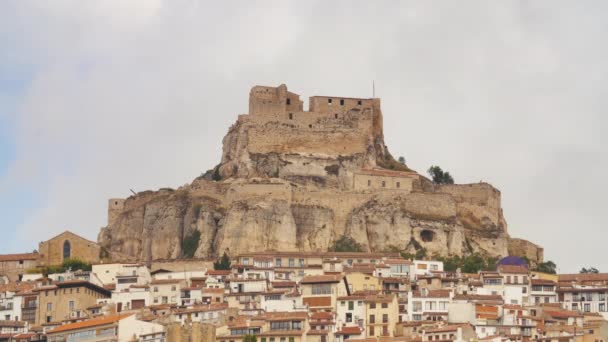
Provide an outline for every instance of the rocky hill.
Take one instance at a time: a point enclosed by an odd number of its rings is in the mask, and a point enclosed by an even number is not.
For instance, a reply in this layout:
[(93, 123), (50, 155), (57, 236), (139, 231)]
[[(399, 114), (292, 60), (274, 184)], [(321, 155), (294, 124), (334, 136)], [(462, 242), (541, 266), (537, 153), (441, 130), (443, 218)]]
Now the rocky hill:
[(212, 259), (225, 251), (232, 255), (248, 251), (271, 250), (294, 251), (325, 251), (344, 235), (354, 238), (369, 251), (400, 250), (412, 253), (424, 248), (428, 255), (463, 255), (478, 253), (490, 256), (521, 255), (535, 261), (542, 261), (543, 249), (525, 240), (509, 238), (501, 206), (500, 192), (489, 184), (436, 185), (406, 166), (395, 161), (384, 144), (382, 116), (379, 99), (363, 99), (317, 96), (309, 98), (309, 111), (304, 111), (299, 95), (288, 91), (285, 85), (277, 87), (255, 86), (250, 92), (249, 114), (240, 115), (223, 140), (223, 152), (220, 164), (187, 186), (174, 190), (145, 191), (125, 199), (110, 199), (108, 213), (108, 226), (102, 229), (98, 237), (99, 244), (115, 258), (144, 261), (185, 257), (184, 242), (199, 244), (193, 256)]

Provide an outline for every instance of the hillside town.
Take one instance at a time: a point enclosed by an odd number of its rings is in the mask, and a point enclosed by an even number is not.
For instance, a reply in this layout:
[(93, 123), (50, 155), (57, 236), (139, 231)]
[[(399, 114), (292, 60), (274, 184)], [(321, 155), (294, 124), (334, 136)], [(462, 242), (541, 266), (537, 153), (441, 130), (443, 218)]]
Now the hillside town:
[(95, 247), (93, 241), (88, 248), (75, 248), (77, 240), (88, 241), (68, 231), (40, 245), (40, 252), (0, 255), (0, 341), (157, 341), (225, 341), (297, 342), (302, 341), (335, 342), (360, 341), (606, 341), (608, 337), (608, 273), (552, 274), (533, 271), (523, 258), (511, 256), (500, 259), (495, 268), (474, 273), (444, 270), (444, 262), (436, 260), (410, 260), (399, 253), (259, 251), (221, 258), (215, 263), (195, 259), (175, 260), (151, 264), (138, 263), (92, 262), (89, 270), (50, 267), (60, 261), (83, 266)]

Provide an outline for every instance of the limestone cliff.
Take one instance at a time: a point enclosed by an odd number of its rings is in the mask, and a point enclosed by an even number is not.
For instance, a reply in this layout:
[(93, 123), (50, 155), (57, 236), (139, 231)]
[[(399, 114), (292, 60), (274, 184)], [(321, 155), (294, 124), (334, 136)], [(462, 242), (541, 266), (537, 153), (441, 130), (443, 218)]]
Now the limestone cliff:
[(278, 87), (254, 87), (250, 94), (249, 114), (241, 115), (223, 140), (223, 152), (220, 164), (204, 176), (177, 190), (166, 189), (140, 193), (125, 200), (117, 199), (110, 200), (108, 224), (99, 234), (99, 243), (114, 256), (139, 260), (171, 259), (183, 257), (182, 241), (194, 231), (200, 232), (199, 245), (194, 256), (202, 258), (213, 258), (226, 251), (232, 255), (248, 251), (265, 250), (302, 251), (325, 251), (342, 235), (352, 236), (369, 251), (402, 250), (413, 252), (424, 247), (428, 254), (459, 255), (478, 253), (494, 256), (503, 256), (511, 252), (528, 256), (532, 260), (542, 260), (542, 248), (523, 240), (510, 240), (500, 204), (500, 192), (488, 184), (436, 185), (393, 159), (384, 144), (380, 99), (359, 99), (315, 96), (309, 99), (310, 111), (305, 111), (299, 97), (282, 85)]

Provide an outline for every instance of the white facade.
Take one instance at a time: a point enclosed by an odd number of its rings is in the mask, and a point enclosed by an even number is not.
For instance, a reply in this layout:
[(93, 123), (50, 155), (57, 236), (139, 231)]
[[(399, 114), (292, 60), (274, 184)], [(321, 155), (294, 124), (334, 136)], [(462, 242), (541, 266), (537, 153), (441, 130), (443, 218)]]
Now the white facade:
[(443, 272), (444, 268), (443, 262), (439, 261), (413, 260), (413, 270), (410, 270), (410, 279), (415, 280), (417, 276), (422, 276), (432, 274), (432, 272)]

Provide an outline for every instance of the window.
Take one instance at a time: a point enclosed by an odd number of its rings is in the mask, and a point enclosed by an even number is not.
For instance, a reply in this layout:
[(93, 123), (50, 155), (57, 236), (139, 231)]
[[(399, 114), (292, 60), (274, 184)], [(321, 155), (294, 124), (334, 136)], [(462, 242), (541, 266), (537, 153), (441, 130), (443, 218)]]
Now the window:
[(344, 99), (341, 99), (340, 102), (340, 104), (342, 107), (345, 103)]
[(332, 102), (332, 99), (330, 99), (332, 98), (328, 99), (328, 104), (330, 104), (331, 106)]
[(585, 303), (584, 306), (584, 311), (586, 312), (590, 312), (590, 305), (589, 303)]
[(413, 304), (413, 311), (421, 311), (422, 309), (422, 302), (418, 301), (414, 301)]
[(65, 240), (63, 246), (63, 258), (65, 259), (70, 258), (71, 254), (71, 246), (69, 241), (67, 240)]
[(301, 328), (301, 321), (292, 321), (292, 329), (295, 330), (300, 330)]
[(346, 313), (345, 321), (348, 322), (352, 322), (352, 313)]
[(249, 265), (249, 258), (243, 258), (243, 265)]
[(293, 113), (289, 113), (288, 116), (288, 117), (291, 121), (293, 118)]
[(349, 301), (348, 304), (348, 310), (353, 310), (354, 308), (354, 303), (353, 301)]
[(292, 104), (291, 103), (291, 99), (287, 98), (286, 103), (288, 105)]
[(154, 292), (158, 292), (158, 287), (154, 287)]
[(338, 114), (336, 113), (335, 115), (335, 119), (338, 119)]
[(278, 322), (270, 322), (270, 330), (290, 330), (290, 322), (288, 321), (282, 321)]
[(373, 314), (372, 313), (369, 317), (369, 322), (370, 324), (374, 324), (375, 322), (375, 315)]
[(383, 303), (382, 302), (381, 307), (384, 309), (388, 308), (388, 303)]
[(370, 309), (375, 309), (376, 307), (376, 303), (375, 302), (371, 302), (370, 305)]
[(369, 328), (369, 336), (374, 336), (375, 334), (374, 328), (375, 327), (371, 326)]
[(385, 187), (386, 186), (386, 182), (384, 181), (382, 181), (382, 187)]
[(388, 314), (383, 314), (382, 318), (382, 322), (384, 323), (388, 323)]
[(371, 185), (371, 180), (368, 180), (367, 183), (368, 187), (372, 186)]
[(396, 187), (399, 188), (400, 188), (400, 182), (396, 182)]
[(300, 258), (302, 259), (299, 259), (299, 267), (304, 267), (304, 259)]
[(606, 310), (606, 304), (604, 303), (599, 303), (599, 311), (601, 312), (605, 312)]
[(330, 294), (332, 293), (331, 288), (331, 286), (327, 284), (315, 284), (313, 285), (312, 286), (312, 295), (323, 295)]
[(75, 307), (75, 303), (72, 299), (70, 302), (69, 300), (69, 310), (72, 311), (73, 311)]
[(362, 101), (360, 100), (358, 100), (357, 103), (357, 105), (362, 105)]
[(47, 311), (52, 311), (52, 303), (47, 303)]
[(289, 267), (294, 267), (295, 265), (294, 260), (295, 259), (291, 258), (289, 260)]
[(276, 258), (275, 261), (275, 266), (277, 267), (281, 267), (282, 265), (282, 259), (280, 258)]
[(171, 288), (171, 291), (176, 291), (176, 287), (174, 284)]

